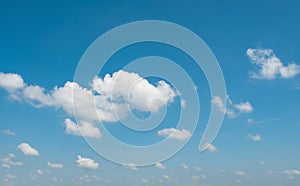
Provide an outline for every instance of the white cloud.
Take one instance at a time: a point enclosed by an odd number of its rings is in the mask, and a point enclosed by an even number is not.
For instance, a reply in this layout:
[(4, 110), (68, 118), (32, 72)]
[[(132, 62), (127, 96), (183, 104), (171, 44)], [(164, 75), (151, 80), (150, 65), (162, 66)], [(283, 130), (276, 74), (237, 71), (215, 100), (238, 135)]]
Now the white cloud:
[(89, 158), (84, 158), (78, 155), (77, 157), (78, 159), (76, 161), (78, 167), (86, 168), (88, 169), (95, 170), (99, 168), (99, 164), (97, 163), (93, 160)]
[(159, 168), (160, 169), (166, 169), (166, 167), (162, 164), (160, 162), (156, 162), (158, 163), (155, 163), (155, 167)]
[[(217, 96), (213, 97), (212, 101), (212, 105), (213, 104), (217, 106), (220, 112), (224, 112), (228, 117), (233, 118), (239, 115), (239, 114), (246, 113), (251, 113), (253, 110), (253, 108), (250, 102), (246, 101), (247, 102), (243, 102), (236, 104), (234, 104), (230, 98), (228, 94), (226, 97), (226, 100), (222, 100), (221, 98)], [(227, 105), (225, 109), (225, 103), (227, 100)]]
[(0, 72), (0, 87), (4, 88), (5, 89), (10, 92), (13, 92), (24, 87), (25, 85), (23, 79), (20, 75), (12, 73), (7, 73), (7, 74)]
[[(130, 108), (136, 109), (140, 111), (147, 111), (156, 112), (174, 101), (174, 97), (179, 95), (171, 86), (164, 81), (160, 81), (155, 85), (150, 83), (145, 79), (141, 77), (136, 73), (130, 72), (126, 72), (121, 70), (112, 74), (106, 74), (104, 78), (95, 77), (90, 83), (89, 87), (84, 88), (75, 82), (67, 82), (61, 87), (54, 87), (53, 90), (46, 90), (42, 87), (35, 85), (26, 85), (20, 75), (7, 73), (9, 74), (0, 73), (0, 86), (8, 91), (11, 97), (25, 101), (36, 107), (44, 107), (46, 106), (63, 109), (69, 116), (74, 116), (73, 107), (76, 111), (76, 116), (84, 131), (89, 131), (84, 135), (91, 137), (100, 137), (101, 135), (100, 131), (93, 127), (97, 121), (108, 122), (115, 122), (119, 119), (127, 116), (130, 112)], [(72, 127), (68, 132), (75, 135), (79, 134), (77, 130)], [(92, 135), (91, 133), (92, 129), (96, 129)], [(116, 117), (115, 113), (117, 113), (118, 118)], [(73, 125), (68, 126), (73, 127)]]
[(17, 147), (24, 155), (39, 156), (39, 152), (35, 149), (31, 147), (28, 143), (22, 143)]
[[(132, 108), (137, 109), (141, 111), (150, 111), (155, 112), (170, 103), (174, 101), (174, 97), (178, 95), (170, 86), (170, 85), (163, 81), (159, 81), (156, 86), (150, 84), (147, 80), (142, 78), (136, 73), (132, 73), (121, 70), (120, 71), (113, 73), (113, 75), (106, 74), (103, 79), (96, 77), (91, 83), (91, 85), (96, 92), (107, 97), (112, 97), (113, 100), (123, 100), (131, 105)], [(157, 99), (161, 101), (154, 101)]]
[(291, 78), (292, 78), (297, 75), (300, 71), (300, 66), (294, 63), (289, 63), (291, 64), (284, 65), (282, 61), (277, 57), (272, 49), (256, 49), (248, 48), (246, 52), (247, 55), (251, 61), (251, 62), (259, 67), (259, 71), (255, 73), (256, 72), (251, 72), (250, 74), (252, 78), (264, 79), (268, 79), (269, 80), (274, 79), (277, 77), (286, 78), (284, 79)]
[(79, 179), (84, 182), (88, 182), (99, 181), (101, 180), (101, 178), (97, 176), (83, 175), (85, 176), (81, 176)]
[(48, 162), (47, 165), (52, 168), (63, 168), (63, 165), (62, 164), (52, 163)]
[(12, 166), (22, 166), (23, 164), (23, 163), (19, 161), (16, 161), (12, 160), (16, 157), (15, 156), (14, 154), (8, 154), (8, 156), (2, 159), (1, 158), (2, 163), (2, 167), (6, 168), (10, 168)]
[(190, 168), (189, 167), (188, 165), (183, 163), (182, 165), (181, 163), (182, 168), (186, 170)]
[(123, 164), (123, 166), (132, 170), (138, 170), (138, 167), (135, 165), (137, 164), (131, 163), (127, 164)]
[(5, 178), (10, 179), (15, 179), (17, 177), (14, 175), (7, 174), (6, 173)]
[(294, 169), (290, 170), (285, 170), (283, 173), (287, 175), (289, 179), (293, 179), (297, 176), (300, 176), (300, 170)]
[(239, 176), (249, 178), (249, 176), (245, 173), (247, 172), (241, 171), (236, 171), (235, 174)]
[(204, 145), (204, 149), (206, 149), (210, 151), (211, 152), (216, 152), (219, 150), (212, 144), (207, 143), (205, 144)]
[(67, 118), (65, 120), (65, 125), (66, 129), (65, 131), (67, 134), (81, 136), (81, 135), (85, 137), (90, 137), (99, 138), (101, 137), (101, 133), (98, 128), (91, 124), (87, 122), (81, 121), (79, 125), (77, 126), (74, 122)]
[(150, 182), (146, 179), (141, 179), (141, 182), (145, 184), (148, 184)]
[(159, 131), (158, 130), (158, 135), (161, 136), (165, 136), (171, 139), (181, 140), (180, 141), (186, 140), (191, 137), (191, 132), (187, 130), (183, 129), (179, 130), (180, 129), (170, 128), (165, 128), (167, 129), (163, 129)]
[(199, 174), (201, 175), (192, 176), (193, 181), (194, 180), (205, 179), (208, 177), (204, 174)]
[(185, 99), (181, 99), (181, 107), (184, 108), (186, 107), (186, 100)]
[(41, 170), (39, 169), (36, 171), (38, 175), (43, 175), (45, 173)]
[(261, 136), (257, 134), (253, 135), (254, 134), (248, 134), (248, 136), (247, 137), (252, 140), (257, 142), (262, 140)]
[(15, 156), (14, 154), (8, 154), (8, 156), (2, 159), (1, 158), (2, 163), (2, 167), (6, 168), (10, 168), (12, 166), (22, 166), (23, 164), (23, 163), (19, 161), (16, 161), (12, 160), (16, 157)]
[(6, 130), (2, 130), (2, 133), (7, 135), (14, 136), (16, 135), (16, 133), (8, 129)]

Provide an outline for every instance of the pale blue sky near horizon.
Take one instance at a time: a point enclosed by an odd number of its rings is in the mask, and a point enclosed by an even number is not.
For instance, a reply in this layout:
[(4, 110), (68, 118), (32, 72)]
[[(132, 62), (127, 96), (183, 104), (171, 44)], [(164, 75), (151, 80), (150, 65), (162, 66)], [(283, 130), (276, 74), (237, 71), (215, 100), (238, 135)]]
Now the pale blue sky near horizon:
[[(143, 1), (53, 1), (49, 2), (31, 1), (1, 1), (0, 12), (0, 126), (0, 185), (50, 185), (110, 185), (114, 186), (125, 185), (185, 185), (189, 186), (204, 185), (258, 185), (278, 185), (295, 186), (300, 184), (300, 151), (299, 147), (300, 135), (299, 97), (300, 91), (300, 34), (300, 3), (293, 1), (246, 1), (242, 2), (230, 1), (223, 2), (215, 1)], [(124, 65), (137, 58), (152, 55), (167, 57), (182, 65), (195, 82), (201, 104), (200, 119), (196, 131), (187, 145), (173, 157), (161, 163), (163, 166), (135, 167), (118, 165), (98, 155), (86, 142), (83, 137), (72, 135), (66, 131), (65, 118), (72, 118), (64, 109), (48, 106), (36, 107), (28, 102), (29, 98), (19, 93), (20, 100), (13, 99), (9, 90), (3, 79), (11, 73), (19, 74), (27, 85), (37, 85), (44, 88), (49, 95), (54, 87), (63, 87), (67, 81), (73, 81), (75, 71), (81, 57), (90, 44), (105, 32), (123, 24), (142, 20), (160, 20), (172, 22), (183, 26), (192, 31), (205, 41), (216, 57), (224, 75), (229, 99), (228, 111), (234, 111), (226, 115), (220, 132), (213, 144), (214, 148), (202, 153), (198, 151), (199, 142), (207, 121), (211, 102), (208, 84), (203, 73), (192, 64), (192, 60), (185, 54), (169, 46), (152, 43), (141, 43), (125, 48), (113, 56), (101, 77), (107, 73), (111, 74), (121, 69)], [(142, 134), (132, 135), (129, 130), (110, 123), (105, 123), (109, 130), (121, 140), (137, 145), (160, 141), (163, 137), (155, 135), (157, 131), (146, 136)], [(177, 118), (175, 106), (181, 105), (177, 97), (168, 106), (171, 111), (168, 121), (164, 126), (173, 127), (172, 123)], [(33, 148), (27, 155), (19, 145), (23, 143), (29, 144)], [(87, 165), (80, 164), (78, 155), (94, 162)], [(149, 82), (157, 86), (157, 79), (149, 78)], [(259, 71), (264, 66), (266, 73)], [(254, 72), (259, 77), (252, 77)]]

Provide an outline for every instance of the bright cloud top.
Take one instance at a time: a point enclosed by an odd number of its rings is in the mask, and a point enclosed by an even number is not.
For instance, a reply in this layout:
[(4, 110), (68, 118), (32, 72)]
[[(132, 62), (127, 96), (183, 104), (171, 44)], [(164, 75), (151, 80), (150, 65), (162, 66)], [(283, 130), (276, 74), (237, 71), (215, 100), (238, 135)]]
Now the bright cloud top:
[(165, 128), (167, 129), (163, 129), (157, 132), (158, 135), (161, 136), (165, 136), (170, 139), (174, 139), (182, 141), (186, 140), (191, 137), (191, 132), (187, 130), (183, 129), (179, 130), (180, 129), (170, 128)]
[(289, 63), (291, 64), (284, 65), (282, 61), (277, 57), (272, 49), (256, 49), (248, 48), (246, 52), (247, 55), (253, 64), (257, 65), (259, 67), (259, 71), (255, 73), (256, 72), (251, 72), (250, 74), (252, 78), (265, 79), (272, 80), (270, 79), (275, 79), (276, 77), (280, 77), (285, 79), (290, 78), (292, 78), (297, 75), (300, 71), (300, 66), (294, 63)]
[(8, 156), (2, 159), (1, 158), (2, 164), (0, 165), (4, 168), (10, 168), (12, 166), (22, 166), (23, 164), (22, 162), (18, 161), (14, 161), (15, 157), (15, 155), (13, 154), (9, 154)]
[(39, 156), (39, 152), (35, 149), (31, 147), (28, 143), (21, 143), (17, 148), (25, 155), (35, 156)]
[[(50, 91), (45, 90), (43, 87), (35, 85), (27, 85), (20, 75), (11, 73), (0, 73), (0, 86), (9, 92), (9, 95), (14, 99), (26, 101), (36, 107), (43, 107), (48, 106), (63, 109), (68, 115), (73, 117), (73, 106), (74, 106), (79, 125), (78, 126), (84, 136), (91, 137), (100, 138), (102, 133), (94, 126), (94, 122), (100, 121), (109, 122), (117, 122), (119, 117), (126, 117), (126, 115), (130, 113), (129, 107), (140, 111), (157, 112), (168, 104), (173, 102), (178, 93), (168, 84), (164, 81), (160, 81), (155, 85), (151, 84), (145, 79), (141, 77), (136, 73), (123, 71), (121, 70), (111, 74), (106, 74), (104, 78), (95, 77), (90, 83), (90, 87), (86, 88), (81, 87), (77, 82), (67, 82), (61, 87), (54, 87), (54, 89)], [(81, 135), (78, 129), (70, 119), (65, 119), (66, 134)], [(116, 111), (118, 114), (118, 119), (115, 115)]]
[(78, 167), (80, 167), (88, 169), (95, 170), (99, 168), (99, 164), (97, 163), (93, 160), (89, 158), (85, 158), (78, 155), (77, 158), (76, 162)]

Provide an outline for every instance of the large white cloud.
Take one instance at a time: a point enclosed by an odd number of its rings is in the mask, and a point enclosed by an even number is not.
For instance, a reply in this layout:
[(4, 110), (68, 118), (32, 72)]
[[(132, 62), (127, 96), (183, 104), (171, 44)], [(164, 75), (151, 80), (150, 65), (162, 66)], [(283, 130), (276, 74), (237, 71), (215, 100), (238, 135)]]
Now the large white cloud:
[(35, 149), (31, 147), (28, 143), (21, 143), (17, 148), (25, 155), (35, 156), (39, 156), (39, 152)]
[(179, 130), (180, 129), (171, 128), (168, 128), (160, 130), (156, 133), (160, 136), (165, 136), (170, 139), (174, 139), (182, 141), (187, 139), (191, 137), (191, 132), (187, 130), (183, 129)]
[(261, 79), (267, 79), (269, 80), (277, 78), (275, 77), (288, 78), (292, 78), (297, 75), (300, 71), (300, 66), (294, 63), (289, 63), (291, 64), (284, 65), (282, 61), (277, 57), (272, 49), (256, 49), (248, 48), (246, 52), (247, 56), (250, 58), (251, 62), (259, 67), (259, 71), (257, 72), (251, 72), (251, 77)]
[[(69, 116), (73, 116), (73, 108), (75, 108), (77, 118), (81, 127), (82, 131), (88, 131), (85, 136), (94, 137), (100, 137), (101, 132), (97, 132), (91, 135), (90, 134), (91, 129), (95, 129), (92, 125), (98, 121), (107, 122), (116, 122), (121, 117), (126, 117), (126, 115), (130, 113), (129, 107), (141, 111), (147, 111), (156, 112), (174, 101), (174, 97), (178, 95), (178, 93), (172, 89), (172, 87), (164, 81), (160, 81), (155, 85), (151, 84), (145, 79), (141, 77), (136, 73), (130, 72), (126, 72), (121, 70), (112, 74), (106, 74), (104, 78), (95, 77), (90, 83), (90, 87), (84, 88), (75, 82), (67, 82), (61, 87), (54, 87), (53, 90), (45, 90), (44, 88), (37, 85), (26, 85), (20, 75), (7, 73), (9, 74), (0, 73), (0, 86), (8, 91), (12, 97), (21, 100), (23, 100), (37, 107), (43, 107), (48, 106), (63, 109)], [(80, 133), (68, 121), (67, 129), (67, 133), (77, 135)], [(115, 114), (115, 113), (118, 113), (118, 119)], [(130, 107), (127, 106), (129, 103)]]
[(80, 136), (89, 137), (100, 138), (101, 136), (101, 134), (98, 128), (91, 124), (87, 122), (81, 121), (78, 126), (73, 121), (68, 118), (66, 119), (65, 120), (65, 125), (66, 129), (65, 131), (67, 134)]
[(77, 158), (76, 162), (78, 167), (87, 168), (85, 169), (95, 170), (99, 168), (99, 164), (97, 163), (93, 160), (89, 158), (85, 158), (78, 155)]

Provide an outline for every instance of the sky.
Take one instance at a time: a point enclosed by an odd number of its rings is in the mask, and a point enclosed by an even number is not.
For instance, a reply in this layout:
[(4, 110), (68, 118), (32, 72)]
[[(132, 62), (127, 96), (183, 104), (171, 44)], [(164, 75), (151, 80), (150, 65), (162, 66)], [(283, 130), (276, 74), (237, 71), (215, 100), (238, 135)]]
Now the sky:
[[(138, 186), (143, 185), (163, 186), (184, 185), (192, 186), (203, 185), (295, 186), (300, 184), (300, 151), (299, 147), (300, 135), (299, 97), (300, 91), (300, 20), (299, 4), (295, 1), (214, 1), (53, 1), (49, 2), (31, 1), (1, 1), (0, 12), (0, 161), (0, 185), (22, 186), (26, 185), (63, 186), (84, 185), (88, 186), (105, 185), (117, 186), (124, 185)], [(115, 28), (128, 23), (145, 20), (155, 20), (169, 22), (184, 27), (202, 39), (208, 47), (192, 47), (186, 36), (176, 34), (176, 30), (171, 29), (165, 37), (179, 40), (191, 47), (191, 51), (196, 51), (196, 55), (211, 51), (217, 61), (202, 58), (199, 63), (188, 52), (165, 43), (147, 41), (129, 45), (117, 51), (100, 67), (101, 59), (114, 44), (120, 41), (130, 41), (125, 32), (109, 39), (108, 43), (97, 45), (97, 38)], [(215, 139), (205, 144), (205, 152), (199, 152), (199, 144), (205, 132), (213, 108), (224, 119)], [(223, 87), (218, 83), (208, 81), (208, 73), (200, 66), (208, 62), (213, 67), (218, 63), (226, 88), (226, 95), (212, 92), (211, 86)], [(99, 66), (82, 67), (95, 45), (103, 49), (96, 52), (92, 61)], [(160, 26), (149, 30), (142, 26), (140, 32), (129, 36), (136, 37), (154, 33), (163, 34)], [(217, 70), (212, 72), (214, 78), (219, 75)], [(81, 71), (87, 72), (80, 79)], [(111, 140), (122, 142), (118, 145)], [(128, 64), (137, 64), (136, 68)], [(97, 74), (88, 74), (91, 70)]]

